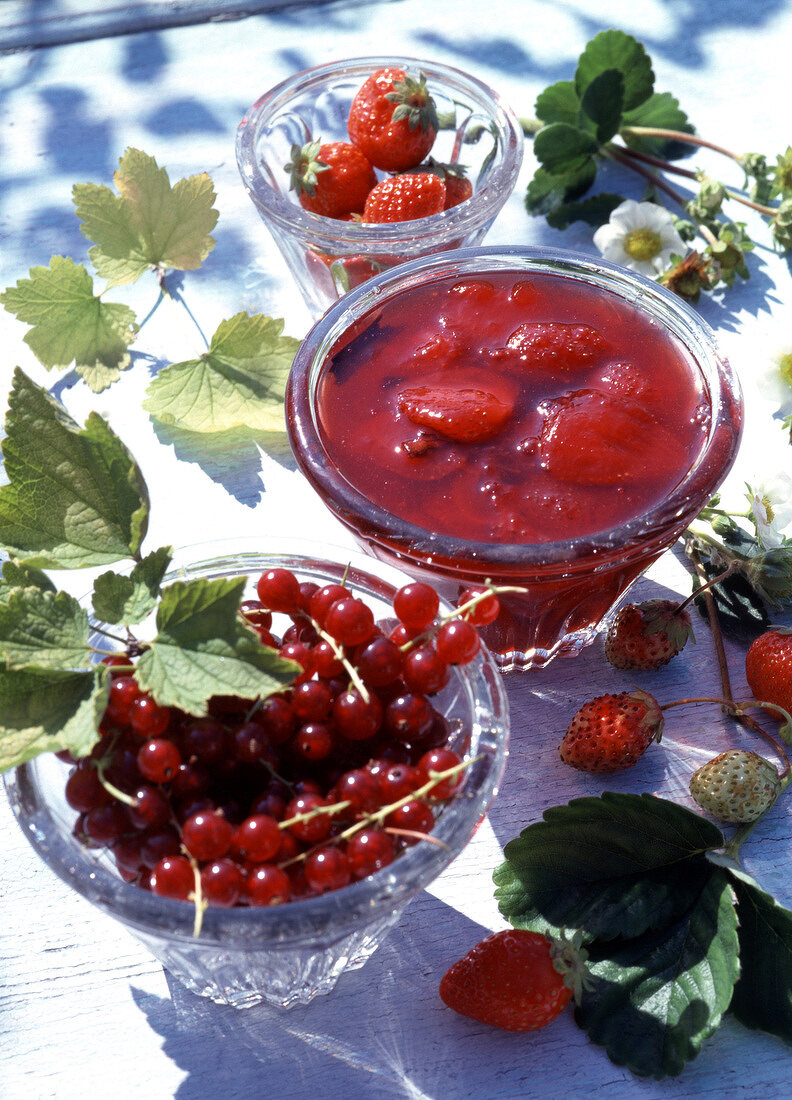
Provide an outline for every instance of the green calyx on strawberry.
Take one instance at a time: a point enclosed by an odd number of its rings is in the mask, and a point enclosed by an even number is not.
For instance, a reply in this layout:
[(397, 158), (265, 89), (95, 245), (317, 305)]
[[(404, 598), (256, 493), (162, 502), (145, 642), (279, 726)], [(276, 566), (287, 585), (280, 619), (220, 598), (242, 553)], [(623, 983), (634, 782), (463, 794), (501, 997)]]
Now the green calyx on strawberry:
[(290, 174), (290, 189), (296, 191), (301, 206), (310, 212), (338, 219), (350, 219), (362, 211), (369, 193), (377, 183), (374, 169), (361, 151), (348, 142), (329, 142), (312, 141), (301, 147), (295, 143), (291, 148), (291, 159), (284, 167)]
[(426, 77), (423, 73), (419, 73), (418, 80), (406, 73), (402, 80), (394, 81), (392, 91), (387, 93), (385, 97), (389, 102), (396, 105), (391, 118), (394, 123), (405, 119), (410, 130), (420, 129), (425, 132), (432, 131), (436, 132), (439, 128), (439, 122), (435, 102), (428, 89)]
[(655, 670), (666, 664), (682, 650), (689, 640), (695, 642), (690, 615), (684, 607), (678, 603), (667, 599), (654, 599), (639, 604), (631, 603), (622, 607), (614, 618), (607, 633), (605, 644), (605, 654), (608, 661), (616, 668), (634, 670)]
[(321, 141), (317, 140), (308, 143), (303, 146), (295, 143), (291, 146), (289, 162), (284, 166), (284, 170), (290, 173), (290, 189), (296, 191), (299, 195), (305, 193), (311, 196), (315, 195), (318, 173), (329, 171), (329, 165), (319, 160)]
[(664, 722), (660, 705), (652, 695), (638, 688), (629, 693), (606, 694), (587, 701), (575, 714), (559, 747), (559, 754), (562, 761), (568, 765), (587, 772), (613, 772), (633, 766), (653, 741), (660, 741)]
[(448, 163), (443, 163), (430, 156), (427, 160), (418, 167), (416, 171), (431, 173), (438, 176), (444, 183), (446, 190), (444, 209), (449, 209), (469, 199), (473, 193), (473, 186), (467, 175), (467, 168), (463, 165), (456, 162)]
[(735, 824), (749, 823), (758, 819), (775, 801), (781, 790), (781, 782), (775, 767), (763, 757), (753, 752), (737, 749), (724, 752), (715, 757), (694, 772), (689, 785), (691, 796), (703, 810), (722, 821)]
[(399, 411), (418, 427), (431, 430), (445, 439), (465, 443), (480, 442), (492, 438), (505, 426), (512, 414), (513, 404), (493, 394), (479, 389), (432, 386), (426, 385), (400, 391), (398, 402)]

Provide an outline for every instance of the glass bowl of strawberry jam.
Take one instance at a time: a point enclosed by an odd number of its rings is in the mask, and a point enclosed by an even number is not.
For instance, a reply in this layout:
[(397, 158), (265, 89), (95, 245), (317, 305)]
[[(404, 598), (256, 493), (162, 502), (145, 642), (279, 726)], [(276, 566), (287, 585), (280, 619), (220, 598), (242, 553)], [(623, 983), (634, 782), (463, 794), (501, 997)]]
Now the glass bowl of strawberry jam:
[(712, 494), (733, 464), (741, 433), (742, 407), (738, 385), (706, 324), (687, 305), (658, 285), (617, 266), (561, 251), (514, 247), (469, 249), (412, 263), (373, 280), (327, 312), (305, 339), (296, 357), (287, 389), (287, 417), (293, 451), (304, 474), (327, 505), (372, 555), (430, 581), (452, 598), (468, 585), (489, 582), (521, 590), (500, 595), (501, 612), (482, 633), (504, 671), (542, 666), (558, 655), (573, 655), (592, 641), (612, 607), (636, 578), (676, 540)]
[[(297, 73), (262, 95), (249, 109), (236, 131), (236, 157), (244, 187), (279, 249), (310, 310), (316, 316), (351, 289), (394, 265), (455, 247), (479, 244), (514, 188), (522, 160), (523, 136), (517, 117), (497, 93), (473, 76), (437, 62), (387, 56), (373, 56), (333, 62)], [(424, 172), (429, 164), (461, 167), (473, 190), (470, 197), (436, 213), (403, 221), (383, 223), (361, 222), (362, 209), (330, 217), (302, 207), (286, 167), (294, 149), (315, 140), (321, 143), (350, 142), (348, 124), (352, 101), (368, 77), (384, 69), (396, 69), (417, 80), (423, 75), (436, 107), (438, 127), (429, 151), (408, 173)], [(378, 183), (388, 178), (392, 171), (373, 165), (373, 177)]]

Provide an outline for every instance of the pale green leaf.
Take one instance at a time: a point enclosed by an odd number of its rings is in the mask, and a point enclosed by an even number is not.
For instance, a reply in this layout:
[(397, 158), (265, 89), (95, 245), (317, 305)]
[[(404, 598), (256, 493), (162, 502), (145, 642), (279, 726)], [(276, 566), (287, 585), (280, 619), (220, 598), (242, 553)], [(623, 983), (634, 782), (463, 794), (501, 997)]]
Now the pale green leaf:
[(68, 671), (52, 669), (0, 670), (0, 772), (16, 766), (44, 752), (69, 751), (76, 757), (86, 756), (99, 739), (98, 727), (108, 699), (110, 678), (108, 668), (99, 664), (90, 671)]
[(262, 645), (255, 631), (242, 621), (238, 611), (246, 581), (242, 576), (237, 579), (198, 580), (174, 583), (164, 590), (157, 612), (157, 636), (141, 656), (136, 666), (136, 679), (161, 705), (176, 706), (193, 715), (206, 715), (208, 699), (214, 695), (235, 695), (245, 698), (264, 697), (290, 683), (300, 669), (295, 663), (280, 658), (275, 650)]
[(114, 175), (118, 196), (107, 186), (81, 184), (74, 187), (73, 198), (83, 234), (95, 243), (88, 253), (98, 273), (114, 285), (132, 282), (150, 268), (189, 270), (197, 269), (216, 244), (210, 234), (219, 216), (213, 205), (216, 197), (210, 177), (204, 173), (179, 180), (172, 188), (166, 169), (158, 167), (154, 158), (139, 150), (131, 148), (126, 150)]
[(35, 588), (14, 589), (0, 604), (0, 657), (10, 669), (28, 666), (63, 669), (89, 668), (91, 664), (91, 651), (88, 644), (89, 630), (87, 613), (77, 600), (66, 592), (53, 593)]
[(46, 368), (66, 367), (73, 363), (89, 382), (103, 388), (130, 364), (128, 347), (135, 337), (137, 326), (134, 313), (127, 305), (105, 302), (93, 292), (93, 281), (86, 268), (65, 257), (52, 256), (49, 267), (35, 267), (30, 270), (28, 279), (22, 279), (0, 295), (0, 301), (7, 310), (32, 327), (23, 339)]
[(241, 426), (260, 431), (284, 431), (283, 399), (288, 373), (299, 341), (282, 335), (283, 321), (258, 314), (250, 316), (243, 311), (220, 324), (212, 339), (209, 351), (199, 359), (173, 364), (162, 370), (149, 385), (143, 406), (156, 419), (166, 424), (197, 432), (220, 432)]
[(10, 484), (0, 487), (0, 544), (27, 565), (46, 568), (75, 568), (104, 565), (137, 555), (147, 527), (149, 504), (146, 486), (135, 460), (101, 417), (93, 412), (82, 430), (55, 399), (17, 368), (10, 396), (3, 447), (6, 471)]
[(111, 572), (102, 574), (95, 579), (93, 591), (93, 609), (98, 619), (105, 623), (131, 625), (142, 621), (155, 609), (161, 583), (171, 559), (173, 548), (163, 547), (143, 558), (127, 576)]

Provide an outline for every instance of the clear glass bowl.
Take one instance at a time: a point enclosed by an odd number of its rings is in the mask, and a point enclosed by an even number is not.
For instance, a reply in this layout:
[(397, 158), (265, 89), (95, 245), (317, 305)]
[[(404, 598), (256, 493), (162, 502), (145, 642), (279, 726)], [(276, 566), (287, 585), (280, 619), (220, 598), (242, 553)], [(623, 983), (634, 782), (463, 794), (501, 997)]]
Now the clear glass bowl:
[[(414, 59), (386, 56), (360, 58), (330, 63), (296, 74), (263, 95), (252, 105), (238, 127), (236, 142), (237, 163), (248, 194), (278, 246), (309, 308), (316, 316), (352, 288), (384, 269), (425, 255), (480, 242), (514, 188), (522, 160), (523, 138), (517, 118), (497, 94), (477, 79), (449, 66)], [(443, 213), (407, 222), (376, 225), (348, 222), (312, 214), (300, 207), (283, 166), (288, 163), (292, 144), (303, 145), (311, 140), (333, 141), (348, 140), (346, 125), (352, 98), (368, 76), (382, 67), (401, 67), (411, 74), (424, 73), (443, 125), (431, 154), (437, 161), (464, 163), (475, 191), (471, 199)]]
[[(421, 842), (407, 849), (385, 869), (333, 893), (272, 907), (207, 908), (198, 937), (193, 935), (194, 911), (191, 904), (156, 896), (119, 878), (108, 852), (86, 848), (71, 834), (76, 816), (64, 799), (64, 784), (70, 767), (51, 754), (43, 755), (7, 774), (4, 780), (13, 810), (23, 831), (45, 863), (84, 898), (124, 924), (191, 992), (241, 1008), (265, 1001), (285, 1008), (329, 992), (344, 971), (360, 967), (369, 959), (411, 898), (436, 878), (468, 842), (496, 792), (505, 764), (508, 736), (508, 706), (501, 679), (490, 655), (484, 650), (471, 665), (454, 670), (450, 684), (432, 701), (449, 719), (459, 741), (470, 736), (465, 755), (473, 760), (459, 794), (438, 811), (433, 835), (440, 843)], [(282, 566), (320, 584), (344, 581), (369, 602), (377, 618), (392, 617), (392, 594), (408, 579), (398, 571), (342, 549), (290, 541), (281, 547), (274, 538), (252, 550), (244, 539), (187, 548), (177, 556), (184, 564), (174, 569), (167, 580), (249, 576), (253, 598), (256, 577), (266, 568)]]
[[(542, 666), (557, 655), (573, 655), (592, 641), (606, 616), (634, 580), (675, 541), (725, 477), (735, 458), (742, 427), (742, 404), (738, 385), (725, 359), (719, 353), (711, 330), (690, 307), (659, 285), (616, 265), (561, 251), (515, 247), (467, 249), (449, 255), (429, 257), (384, 274), (356, 290), (319, 320), (304, 340), (293, 363), (286, 393), (287, 422), (292, 447), (299, 465), (328, 508), (349, 529), (368, 552), (430, 582), (454, 600), (462, 587), (490, 580), (497, 584), (522, 586), (525, 593), (502, 595), (500, 617), (481, 632), (504, 672)], [(611, 529), (565, 541), (525, 544), (467, 541), (417, 526), (371, 500), (353, 484), (355, 464), (367, 458), (351, 456), (346, 476), (330, 458), (320, 425), (318, 391), (326, 362), (335, 350), (363, 331), (390, 300), (432, 280), (489, 272), (506, 272), (526, 276), (545, 272), (601, 290), (635, 307), (678, 339), (699, 374), (711, 408), (710, 428), (702, 448), (682, 481), (656, 506)], [(400, 316), (410, 316), (409, 297), (405, 297)]]

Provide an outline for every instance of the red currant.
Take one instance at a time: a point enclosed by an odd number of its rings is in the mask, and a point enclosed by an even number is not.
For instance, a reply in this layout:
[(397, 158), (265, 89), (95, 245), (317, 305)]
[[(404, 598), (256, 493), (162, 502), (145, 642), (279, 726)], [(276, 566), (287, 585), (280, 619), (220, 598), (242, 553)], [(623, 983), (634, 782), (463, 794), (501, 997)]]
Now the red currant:
[(408, 844), (414, 844), (424, 836), (430, 833), (434, 825), (434, 815), (429, 807), (418, 799), (412, 799), (398, 807), (388, 815), (385, 823), (387, 827), (404, 831), (408, 834), (422, 834), (418, 836), (405, 835), (401, 838)]
[(150, 696), (143, 694), (134, 699), (130, 706), (129, 723), (133, 730), (142, 737), (151, 738), (159, 736), (167, 730), (170, 722), (170, 708), (158, 705)]
[(158, 783), (165, 783), (172, 779), (177, 772), (182, 762), (181, 754), (176, 744), (165, 738), (154, 738), (144, 743), (139, 750), (137, 756), (137, 764), (142, 776), (151, 782)]
[(357, 741), (366, 740), (374, 736), (380, 728), (382, 720), (382, 707), (376, 695), (370, 693), (368, 703), (356, 689), (352, 688), (340, 694), (335, 700), (333, 708), (333, 716), (339, 733), (348, 740)]
[(300, 589), (298, 580), (291, 571), (281, 568), (273, 568), (263, 573), (259, 578), (257, 584), (257, 595), (264, 607), (276, 612), (290, 613), (296, 611), (299, 605)]
[(291, 885), (289, 877), (283, 870), (272, 864), (265, 864), (252, 868), (248, 873), (245, 885), (245, 897), (249, 904), (255, 906), (265, 906), (281, 904), (289, 901), (291, 893)]
[[(490, 592), (470, 609), (464, 613), (464, 619), (476, 626), (487, 625), (496, 619), (500, 611), (500, 606), (498, 598), (495, 594)], [(463, 591), (458, 598), (457, 606), (460, 607), (487, 591), (487, 589), (471, 587)]]
[(281, 843), (281, 831), (275, 818), (262, 814), (256, 814), (247, 818), (236, 828), (233, 839), (233, 850), (245, 858), (256, 863), (269, 861), (277, 854)]
[(446, 623), (438, 630), (435, 640), (436, 649), (442, 660), (449, 664), (466, 664), (473, 660), (480, 648), (480, 637), (476, 629), (471, 623), (461, 619), (455, 619)]
[(439, 597), (435, 590), (423, 582), (413, 582), (402, 587), (396, 592), (393, 602), (394, 611), (399, 619), (408, 629), (422, 631), (426, 629), (434, 620), (439, 608)]
[(356, 879), (364, 878), (390, 864), (395, 856), (395, 847), (392, 837), (381, 829), (375, 828), (366, 828), (357, 833), (347, 841), (345, 851), (352, 876)]
[(188, 852), (196, 859), (206, 861), (219, 859), (229, 851), (233, 837), (233, 828), (225, 818), (212, 811), (200, 811), (191, 815), (182, 825), (182, 841)]
[(304, 869), (305, 879), (311, 889), (318, 894), (335, 890), (347, 885), (351, 880), (352, 875), (346, 855), (336, 846), (329, 845), (314, 852), (306, 858)]
[(240, 867), (232, 859), (222, 858), (203, 866), (200, 876), (202, 894), (211, 905), (227, 907), (233, 906), (237, 901), (242, 893), (245, 886), (245, 877)]
[(195, 877), (190, 861), (181, 855), (167, 856), (160, 860), (152, 870), (149, 879), (150, 890), (156, 895), (181, 900), (187, 900), (189, 896), (195, 889)]
[[(461, 764), (461, 759), (453, 750), (442, 748), (434, 748), (424, 753), (418, 761), (417, 768), (426, 783), (431, 777), (431, 772), (442, 772)], [(464, 781), (464, 770), (439, 782), (430, 790), (430, 797), (440, 799), (448, 798), (457, 791)]]
[(372, 611), (363, 601), (354, 597), (346, 597), (335, 602), (326, 613), (324, 626), (327, 633), (343, 645), (354, 646), (366, 641), (370, 638), (374, 630), (374, 620)]

